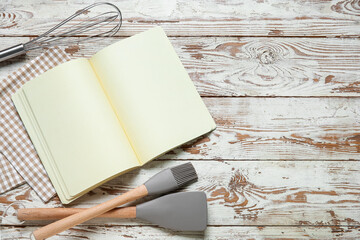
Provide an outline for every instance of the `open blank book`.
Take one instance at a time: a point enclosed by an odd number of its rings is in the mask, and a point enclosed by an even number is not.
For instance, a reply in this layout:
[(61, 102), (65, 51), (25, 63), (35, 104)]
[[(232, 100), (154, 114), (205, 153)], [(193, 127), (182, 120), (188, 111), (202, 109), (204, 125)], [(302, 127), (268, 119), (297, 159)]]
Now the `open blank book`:
[(215, 129), (215, 123), (161, 27), (157, 27), (113, 44), (101, 50), (89, 59), (81, 58), (60, 65), (29, 81), (11, 97), (15, 105), (43, 164), (63, 204), (69, 203), (97, 186), (119, 175), (148, 162), (176, 147)]

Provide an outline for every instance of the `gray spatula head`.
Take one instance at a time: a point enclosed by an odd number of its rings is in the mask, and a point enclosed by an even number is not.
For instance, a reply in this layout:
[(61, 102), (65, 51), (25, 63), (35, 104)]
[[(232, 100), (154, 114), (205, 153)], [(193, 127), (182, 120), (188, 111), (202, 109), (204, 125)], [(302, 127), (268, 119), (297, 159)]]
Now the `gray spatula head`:
[(204, 231), (207, 226), (207, 203), (206, 194), (203, 192), (182, 192), (178, 193), (170, 194), (136, 206), (136, 218), (142, 219), (160, 226), (166, 228), (178, 231)]

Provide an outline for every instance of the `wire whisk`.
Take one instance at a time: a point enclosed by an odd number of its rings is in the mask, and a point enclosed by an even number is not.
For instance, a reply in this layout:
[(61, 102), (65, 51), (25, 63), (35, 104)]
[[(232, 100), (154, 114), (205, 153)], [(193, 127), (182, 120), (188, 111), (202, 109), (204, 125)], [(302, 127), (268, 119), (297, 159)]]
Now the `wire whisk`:
[[(0, 62), (14, 57), (20, 55), (24, 54), (28, 51), (40, 48), (55, 46), (76, 44), (82, 41), (97, 37), (109, 37), (115, 35), (121, 27), (122, 21), (122, 14), (118, 7), (113, 4), (105, 2), (99, 2), (88, 6), (78, 11), (49, 30), (26, 43), (17, 45), (0, 51)], [(100, 6), (110, 8), (105, 11), (101, 8), (102, 12), (97, 14), (94, 16), (90, 16), (90, 9)], [(86, 17), (86, 20), (81, 19)]]

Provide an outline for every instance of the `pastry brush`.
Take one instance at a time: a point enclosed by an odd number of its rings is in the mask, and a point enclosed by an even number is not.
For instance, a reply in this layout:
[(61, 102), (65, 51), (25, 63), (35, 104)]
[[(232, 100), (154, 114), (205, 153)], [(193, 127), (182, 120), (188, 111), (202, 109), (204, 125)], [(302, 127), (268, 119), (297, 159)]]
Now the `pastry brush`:
[(197, 175), (192, 163), (186, 163), (162, 171), (155, 175), (143, 184), (115, 198), (65, 218), (45, 226), (34, 231), (33, 234), (36, 240), (41, 240), (45, 239), (79, 224), (96, 217), (116, 207), (141, 198), (150, 195), (162, 194), (170, 192), (192, 181), (197, 180)]

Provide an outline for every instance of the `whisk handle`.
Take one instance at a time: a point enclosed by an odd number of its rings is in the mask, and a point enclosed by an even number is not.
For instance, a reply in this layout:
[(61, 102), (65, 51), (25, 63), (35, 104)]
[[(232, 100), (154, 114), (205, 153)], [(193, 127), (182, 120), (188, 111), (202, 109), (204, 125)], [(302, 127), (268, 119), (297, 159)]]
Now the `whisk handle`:
[(19, 44), (14, 46), (13, 46), (6, 49), (0, 51), (0, 62), (4, 61), (11, 58), (27, 53), (26, 52), (23, 44)]

